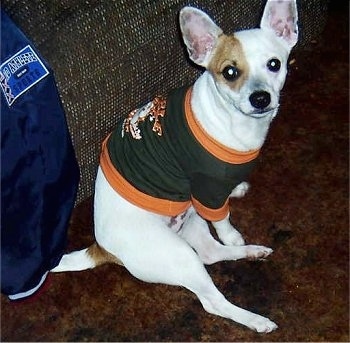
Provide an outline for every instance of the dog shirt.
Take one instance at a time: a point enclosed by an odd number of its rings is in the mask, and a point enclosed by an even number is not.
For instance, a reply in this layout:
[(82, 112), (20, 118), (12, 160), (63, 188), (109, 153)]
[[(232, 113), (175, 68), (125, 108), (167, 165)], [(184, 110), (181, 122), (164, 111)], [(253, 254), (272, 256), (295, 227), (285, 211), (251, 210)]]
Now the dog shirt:
[(224, 146), (206, 133), (193, 115), (190, 104), (192, 88), (184, 87), (172, 91), (167, 97), (158, 96), (142, 108), (134, 110), (123, 120), (119, 121), (115, 129), (103, 142), (100, 163), (101, 168), (108, 182), (123, 197), (135, 205), (155, 213), (168, 216), (175, 216), (187, 210), (192, 204), (198, 213), (206, 220), (217, 221), (225, 218), (229, 212), (228, 198), (232, 190), (240, 183), (246, 179), (255, 163), (260, 150), (253, 150), (246, 152), (240, 152)]

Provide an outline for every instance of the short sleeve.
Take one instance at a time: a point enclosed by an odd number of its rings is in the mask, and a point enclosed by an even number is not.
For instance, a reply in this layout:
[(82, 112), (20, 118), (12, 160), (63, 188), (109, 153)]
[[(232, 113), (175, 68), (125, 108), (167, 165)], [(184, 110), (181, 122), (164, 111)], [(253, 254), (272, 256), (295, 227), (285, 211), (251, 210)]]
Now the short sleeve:
[(201, 174), (195, 174), (191, 181), (191, 195), (192, 203), (198, 213), (207, 220), (213, 221), (217, 221), (225, 218), (229, 212), (229, 205), (228, 198), (233, 188), (229, 182), (222, 181), (216, 178)]

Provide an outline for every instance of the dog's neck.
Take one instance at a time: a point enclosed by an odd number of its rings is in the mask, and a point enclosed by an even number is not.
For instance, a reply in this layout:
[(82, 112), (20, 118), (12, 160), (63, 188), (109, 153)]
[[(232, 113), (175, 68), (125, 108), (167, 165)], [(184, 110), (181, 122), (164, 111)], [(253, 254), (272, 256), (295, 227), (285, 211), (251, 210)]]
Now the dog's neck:
[(232, 104), (228, 104), (218, 91), (217, 87), (210, 72), (206, 71), (196, 80), (193, 86), (191, 104), (193, 112), (196, 118), (206, 132), (220, 143), (230, 148), (243, 152), (251, 150), (260, 149), (264, 142), (271, 122), (277, 110), (259, 119), (250, 117), (239, 112)]

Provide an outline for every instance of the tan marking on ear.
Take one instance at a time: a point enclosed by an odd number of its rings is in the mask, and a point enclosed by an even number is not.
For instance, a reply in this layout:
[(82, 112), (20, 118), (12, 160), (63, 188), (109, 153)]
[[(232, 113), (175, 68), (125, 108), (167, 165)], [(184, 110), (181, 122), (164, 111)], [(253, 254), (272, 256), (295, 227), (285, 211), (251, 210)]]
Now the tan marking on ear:
[[(233, 35), (226, 35), (224, 34), (219, 37), (219, 40), (214, 52), (213, 56), (209, 64), (208, 69), (213, 74), (217, 81), (225, 83), (231, 88), (237, 91), (241, 88), (244, 83), (248, 78), (249, 72), (249, 66), (244, 54), (242, 46), (239, 40)], [(239, 69), (240, 74), (236, 80), (230, 82), (223, 77), (222, 73), (225, 67), (229, 66), (232, 65)]]
[(101, 265), (107, 263), (115, 263), (119, 265), (123, 266), (123, 264), (118, 258), (107, 251), (96, 242), (90, 246), (87, 251), (88, 255), (93, 259), (96, 265), (96, 266)]

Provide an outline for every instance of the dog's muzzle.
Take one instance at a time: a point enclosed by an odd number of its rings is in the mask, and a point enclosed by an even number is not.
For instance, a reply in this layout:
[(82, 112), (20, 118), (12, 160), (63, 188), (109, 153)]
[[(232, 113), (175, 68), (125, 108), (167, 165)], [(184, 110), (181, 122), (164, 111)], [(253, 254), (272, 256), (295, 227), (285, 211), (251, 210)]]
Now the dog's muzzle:
[(269, 93), (265, 91), (256, 91), (249, 96), (249, 100), (252, 106), (261, 112), (262, 112), (270, 105), (271, 101), (271, 97)]

